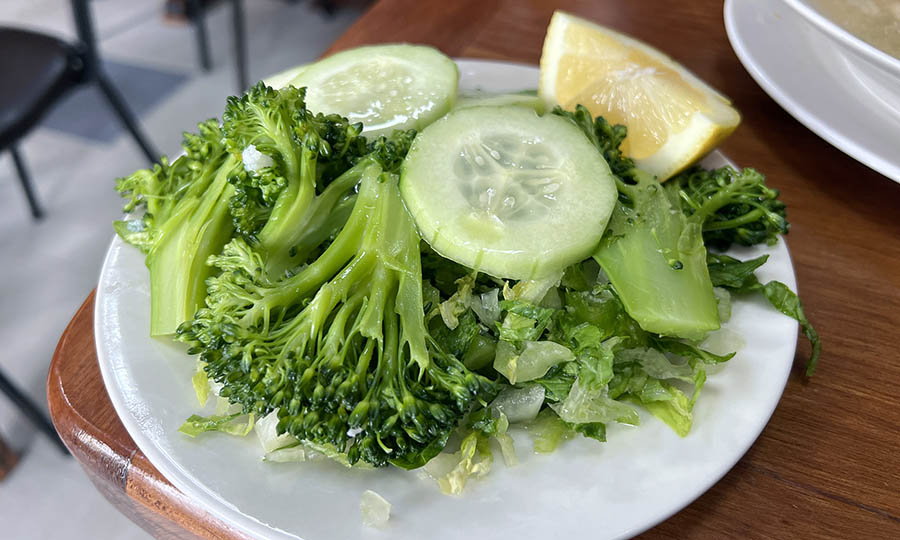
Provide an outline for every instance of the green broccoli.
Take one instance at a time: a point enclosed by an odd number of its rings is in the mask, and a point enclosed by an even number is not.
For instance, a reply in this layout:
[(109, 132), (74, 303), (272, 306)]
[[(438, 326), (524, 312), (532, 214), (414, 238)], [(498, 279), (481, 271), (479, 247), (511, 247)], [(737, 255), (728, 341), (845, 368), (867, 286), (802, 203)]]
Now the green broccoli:
[(173, 334), (181, 323), (190, 319), (203, 304), (206, 293), (205, 280), (214, 272), (206, 263), (208, 257), (219, 252), (234, 232), (228, 204), (235, 190), (228, 179), (240, 166), (239, 161), (228, 154), (224, 145), (222, 132), (216, 119), (198, 125), (198, 134), (184, 134), (183, 146), (185, 153), (170, 164), (165, 158), (151, 169), (140, 170), (117, 181), (117, 191), (129, 199), (124, 209), (127, 213), (143, 207), (143, 216), (114, 222), (115, 229), (123, 240), (139, 248), (147, 254), (146, 263), (149, 269), (151, 292), (151, 336)]
[[(274, 280), (301, 265), (315, 248), (340, 228), (352, 208), (353, 189), (359, 181), (360, 173), (346, 174), (352, 164), (368, 153), (367, 140), (359, 135), (363, 127), (337, 115), (312, 114), (305, 106), (305, 89), (291, 87), (275, 90), (260, 82), (241, 97), (229, 97), (223, 117), (223, 130), (228, 151), (245, 159), (243, 170), (232, 179), (236, 192), (230, 204), (236, 230), (263, 255), (264, 271)], [(257, 163), (248, 163), (246, 158), (255, 154)]]
[[(223, 274), (210, 280), (208, 306), (182, 328), (180, 338), (193, 344), (192, 353), (199, 353), (209, 377), (224, 384), (221, 395), (260, 415), (279, 409), (279, 432), (287, 432), (301, 440), (331, 445), (346, 453), (351, 464), (360, 459), (379, 466), (389, 462), (408, 469), (423, 465), (444, 447), (452, 430), (473, 406), (491, 400), (498, 390), (493, 382), (468, 370), (457, 358), (442, 349), (426, 330), (423, 307), (420, 238), (399, 196), (396, 174), (384, 171), (378, 159), (368, 157), (352, 213), (336, 239), (315, 262), (280, 283), (270, 284), (260, 266), (262, 256), (244, 243), (235, 243), (212, 262)], [(247, 318), (247, 313), (274, 297), (279, 300), (263, 309), (268, 316)], [(246, 309), (233, 309), (237, 303)]]
[(789, 233), (789, 225), (786, 219), (785, 204), (778, 199), (779, 192), (766, 186), (765, 177), (754, 169), (745, 169), (738, 171), (730, 167), (708, 170), (694, 166), (663, 185), (672, 197), (681, 200), (681, 211), (693, 219), (702, 221), (703, 239), (706, 246), (722, 251), (727, 249), (734, 243), (747, 246), (763, 243), (770, 245), (777, 243), (778, 236)]

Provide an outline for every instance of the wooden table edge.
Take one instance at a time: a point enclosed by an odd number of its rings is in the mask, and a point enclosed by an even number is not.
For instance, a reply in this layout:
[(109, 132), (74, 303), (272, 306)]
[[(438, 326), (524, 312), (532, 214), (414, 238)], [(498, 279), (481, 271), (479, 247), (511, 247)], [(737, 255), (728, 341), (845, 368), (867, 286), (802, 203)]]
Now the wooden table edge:
[[(64, 330), (53, 354), (47, 380), (47, 398), (51, 419), (62, 440), (97, 489), (112, 505), (142, 528), (158, 538), (197, 539), (209, 539), (213, 538), (244, 539), (248, 537), (209, 513), (171, 484), (150, 462), (126, 432), (124, 441), (110, 436), (83, 415), (72, 404), (64, 387), (60, 364), (64, 355), (71, 354), (69, 339), (74, 330), (74, 325), (87, 317), (93, 330), (93, 309), (96, 292), (95, 288), (87, 297)], [(96, 347), (92, 332), (89, 341), (92, 347)], [(93, 361), (97, 363), (96, 350), (92, 350)]]

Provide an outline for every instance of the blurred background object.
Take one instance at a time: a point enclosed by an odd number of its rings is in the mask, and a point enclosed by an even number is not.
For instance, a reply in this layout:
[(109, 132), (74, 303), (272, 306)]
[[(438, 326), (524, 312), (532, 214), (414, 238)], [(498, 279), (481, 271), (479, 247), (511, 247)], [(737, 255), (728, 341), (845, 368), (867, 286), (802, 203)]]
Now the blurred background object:
[(0, 26), (0, 49), (4, 53), (0, 58), (0, 73), (4, 73), (4, 82), (0, 88), (0, 150), (8, 147), (33, 217), (39, 220), (43, 213), (34, 191), (23, 159), (17, 149), (17, 144), (44, 116), (51, 108), (71, 90), (82, 84), (96, 82), (108, 104), (131, 134), (151, 163), (157, 159), (157, 154), (138, 125), (135, 117), (104, 70), (98, 54), (89, 4), (89, 0), (71, 0), (72, 12), (75, 23), (78, 39), (70, 43), (46, 34), (8, 26)]
[[(206, 13), (221, 1), (217, 0), (167, 0), (165, 7), (166, 17), (176, 21), (180, 19), (187, 21), (194, 25), (196, 35), (199, 61), (203, 70), (207, 72), (211, 71), (212, 65), (208, 33), (206, 27)], [(248, 88), (244, 13), (243, 0), (226, 0), (231, 6), (232, 14), (233, 44), (235, 59), (235, 68), (237, 79), (237, 91), (241, 92)]]
[[(181, 132), (194, 129), (197, 122), (222, 114), (226, 97), (267, 75), (316, 59), (359, 15), (365, 2), (327, 2), (272, 0), (200, 2), (204, 35), (202, 47), (196, 18), (174, 15), (171, 1), (94, 0), (89, 3), (98, 64), (146, 134), (146, 152), (128, 132), (100, 85), (83, 84), (67, 89), (18, 142), (18, 151), (27, 166), (35, 198), (44, 212), (43, 220), (33, 220), (11, 154), (0, 150), (0, 261), (0, 339), (4, 345), (0, 365), (10, 383), (45, 414), (45, 383), (50, 357), (67, 322), (96, 282), (107, 246), (113, 235), (111, 223), (121, 214), (122, 201), (112, 187), (116, 178), (148, 165), (147, 154), (179, 152)], [(2, 538), (117, 538), (148, 537), (104, 500), (74, 461), (64, 456), (10, 400), (0, 397), (0, 518)], [(81, 41), (69, 3), (58, 0), (5, 0), (0, 3), (0, 26), (28, 30), (71, 45)], [(0, 97), (15, 82), (5, 73), (0, 76)], [(239, 20), (244, 31), (244, 46), (235, 30)]]

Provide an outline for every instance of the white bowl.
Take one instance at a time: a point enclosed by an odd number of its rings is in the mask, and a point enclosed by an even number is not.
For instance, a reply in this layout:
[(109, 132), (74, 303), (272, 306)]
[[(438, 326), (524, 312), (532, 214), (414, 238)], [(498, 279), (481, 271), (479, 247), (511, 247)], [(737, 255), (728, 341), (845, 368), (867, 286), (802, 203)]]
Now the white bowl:
[(900, 115), (900, 60), (864, 41), (819, 12), (805, 0), (781, 0), (804, 19), (818, 32), (827, 38), (835, 51), (841, 56), (852, 73), (867, 90), (886, 105), (892, 109), (894, 113)]

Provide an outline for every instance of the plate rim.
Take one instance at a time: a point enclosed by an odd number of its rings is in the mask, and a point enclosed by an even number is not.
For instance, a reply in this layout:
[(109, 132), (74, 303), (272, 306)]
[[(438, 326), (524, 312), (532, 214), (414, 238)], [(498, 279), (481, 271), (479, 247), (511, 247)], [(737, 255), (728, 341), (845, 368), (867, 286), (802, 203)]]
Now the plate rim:
[[(832, 127), (818, 114), (790, 95), (789, 91), (775, 81), (768, 72), (761, 67), (758, 57), (754, 55), (741, 35), (741, 23), (736, 13), (737, 5), (742, 1), (758, 10), (769, 3), (775, 3), (775, 0), (724, 0), (724, 18), (726, 33), (733, 50), (743, 66), (751, 76), (778, 105), (815, 134), (845, 154), (878, 173), (893, 181), (900, 183), (900, 161), (893, 163), (861, 145)], [(827, 70), (819, 71), (829, 79), (834, 79)], [(861, 87), (859, 92), (869, 92), (866, 88)], [(827, 36), (819, 34), (821, 39), (828, 40)], [(839, 85), (832, 85), (831, 88), (843, 88)], [(831, 46), (830, 40), (823, 42)], [(886, 110), (886, 115), (894, 112)]]
[[(129, 248), (117, 235), (114, 235), (105, 256), (98, 281), (93, 317), (96, 352), (105, 389), (116, 413), (129, 435), (151, 464), (171, 483), (206, 511), (220, 520), (226, 525), (258, 538), (283, 538), (302, 539), (301, 536), (264, 523), (256, 518), (243, 512), (196, 481), (176, 463), (172, 462), (144, 431), (132, 414), (115, 376), (113, 366), (101, 345), (105, 341), (102, 337), (103, 322), (101, 318), (104, 292), (103, 284), (110, 269), (110, 261), (120, 248)], [(617, 536), (610, 536), (609, 539), (628, 538), (652, 528), (681, 511), (719, 482), (744, 456), (757, 440), (769, 422), (782, 397), (792, 369), (800, 326), (793, 321), (788, 321), (791, 325), (790, 360), (785, 363), (782, 377), (774, 381), (772, 386), (777, 388), (777, 396), (758, 417), (761, 421), (759, 427), (745, 445), (737, 450), (727, 464), (709, 474), (689, 492), (668, 507), (646, 516), (642, 523)], [(532, 64), (468, 58), (453, 58), (458, 64), (479, 65), (483, 68), (493, 67), (530, 69), (535, 71), (539, 68)], [(797, 290), (796, 271), (786, 240), (782, 235), (780, 239), (781, 248), (785, 252), (791, 278), (784, 281), (789, 286)], [(735, 163), (718, 149), (714, 149), (706, 159), (716, 157), (735, 167)], [(459, 65), (461, 74), (465, 65)]]

